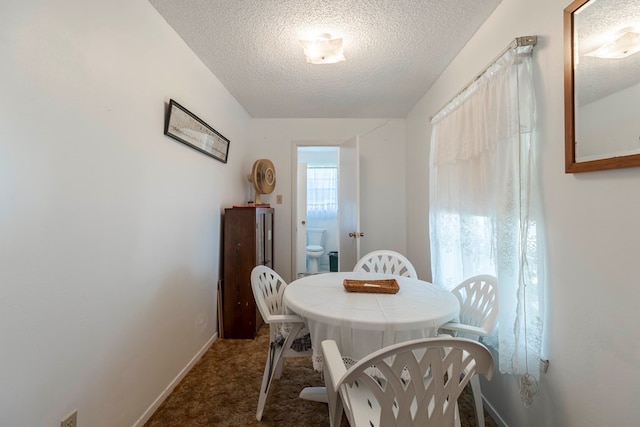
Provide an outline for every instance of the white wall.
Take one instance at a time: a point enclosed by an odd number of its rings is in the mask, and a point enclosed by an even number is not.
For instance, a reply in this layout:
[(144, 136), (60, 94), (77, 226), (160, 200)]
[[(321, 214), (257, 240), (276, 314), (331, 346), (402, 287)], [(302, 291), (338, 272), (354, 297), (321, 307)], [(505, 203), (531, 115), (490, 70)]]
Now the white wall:
[[(217, 333), (216, 292), (219, 270), (221, 209), (244, 199), (244, 174), (249, 116), (145, 0), (41, 0), (3, 0), (0, 16), (0, 56), (2, 60), (0, 87), (0, 372), (0, 424), (4, 426), (57, 426), (62, 418), (77, 408), (79, 426), (133, 426), (168, 386)], [(231, 140), (229, 163), (225, 165), (163, 135), (164, 107), (173, 97)]]
[(408, 255), (417, 256), (428, 251), (428, 230), (425, 220), (428, 203), (428, 182), (425, 167), (428, 161), (429, 118), (491, 61), (516, 36), (537, 35), (539, 39), (534, 51), (534, 75), (538, 115), (538, 152), (548, 244), (547, 337), (546, 345), (551, 367), (540, 383), (540, 395), (531, 407), (525, 408), (519, 398), (517, 377), (498, 375), (482, 389), (506, 424), (513, 427), (563, 426), (570, 427), (637, 425), (640, 414), (637, 398), (640, 387), (640, 347), (635, 330), (640, 292), (637, 278), (640, 205), (640, 168), (579, 174), (564, 174), (563, 77), (562, 18), (564, 9), (571, 1), (541, 0), (503, 0), (501, 4), (407, 118), (408, 191), (412, 196), (408, 203)]
[(637, 104), (640, 97), (640, 83), (580, 107), (577, 112), (576, 138), (577, 142), (576, 151), (576, 158), (583, 161), (608, 157), (640, 153), (640, 115), (638, 111)]
[[(405, 156), (405, 119), (252, 119), (251, 124), (251, 161), (265, 156), (273, 161), (277, 175), (276, 190), (270, 195), (262, 197), (276, 209), (275, 226), (276, 248), (275, 269), (287, 281), (291, 280), (292, 246), (292, 182), (295, 178), (292, 162), (292, 143), (303, 141), (329, 141), (337, 143), (348, 140), (357, 134), (361, 135), (361, 180), (363, 188), (361, 194), (362, 228), (367, 235), (361, 241), (363, 254), (370, 250), (387, 248), (406, 252), (405, 223), (405, 174), (402, 166)], [(283, 204), (275, 205), (276, 195), (283, 195)]]

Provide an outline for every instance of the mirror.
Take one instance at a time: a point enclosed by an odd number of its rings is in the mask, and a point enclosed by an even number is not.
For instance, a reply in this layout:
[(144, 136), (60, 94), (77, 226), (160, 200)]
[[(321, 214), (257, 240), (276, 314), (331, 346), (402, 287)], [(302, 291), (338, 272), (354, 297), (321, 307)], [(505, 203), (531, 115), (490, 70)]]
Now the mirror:
[(640, 166), (640, 27), (640, 0), (576, 0), (564, 9), (564, 28), (565, 128), (565, 172), (570, 173)]

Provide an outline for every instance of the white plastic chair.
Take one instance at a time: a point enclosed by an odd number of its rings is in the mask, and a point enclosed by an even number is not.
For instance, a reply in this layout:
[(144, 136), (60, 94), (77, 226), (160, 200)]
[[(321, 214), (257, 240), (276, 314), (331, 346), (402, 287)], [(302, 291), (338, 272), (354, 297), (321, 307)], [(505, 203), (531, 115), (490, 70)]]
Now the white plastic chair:
[(325, 381), (329, 397), (330, 426), (339, 426), (344, 411), (352, 427), (398, 427), (421, 426), (448, 427), (460, 425), (457, 400), (469, 380), (480, 373), (490, 379), (493, 375), (494, 361), (490, 352), (479, 342), (469, 339), (450, 337), (437, 337), (414, 340), (392, 345), (375, 352), (346, 369), (335, 341), (327, 340), (322, 342)]
[(362, 257), (356, 264), (353, 271), (355, 272), (360, 271), (376, 273), (382, 273), (413, 278), (417, 278), (417, 274), (415, 269), (407, 258), (401, 254), (397, 252), (389, 250), (378, 250), (369, 253)]
[(268, 267), (260, 265), (253, 268), (251, 275), (251, 284), (254, 297), (259, 310), (265, 322), (270, 326), (270, 344), (261, 387), (256, 415), (257, 421), (261, 420), (268, 393), (273, 380), (281, 377), (285, 357), (293, 357), (310, 356), (312, 353), (309, 335), (300, 332), (306, 327), (303, 321), (298, 315), (286, 314), (283, 299), (283, 295), (287, 284), (275, 271)]
[[(446, 323), (439, 328), (442, 333), (478, 340), (482, 336), (490, 335), (496, 324), (498, 316), (498, 288), (496, 276), (488, 275), (477, 275), (465, 280), (451, 291), (460, 302), (460, 315), (458, 321)], [(471, 379), (471, 385), (474, 401), (478, 427), (485, 427), (481, 388), (478, 376)]]

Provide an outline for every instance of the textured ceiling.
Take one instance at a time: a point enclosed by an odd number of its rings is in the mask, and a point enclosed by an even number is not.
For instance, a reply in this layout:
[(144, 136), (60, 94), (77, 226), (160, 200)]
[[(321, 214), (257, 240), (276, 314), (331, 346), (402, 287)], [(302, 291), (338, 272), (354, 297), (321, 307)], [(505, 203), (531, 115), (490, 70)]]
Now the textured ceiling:
[(614, 34), (623, 29), (640, 31), (640, 0), (591, 0), (584, 6), (574, 13), (574, 29), (577, 36), (578, 50), (580, 54), (575, 72), (575, 88), (578, 105), (584, 105), (634, 85), (640, 83), (640, 52), (623, 59), (607, 59), (585, 56), (584, 54), (593, 51)]
[[(401, 118), (406, 116), (435, 80), (502, 0), (148, 0), (210, 70), (214, 73), (253, 118)], [(309, 33), (327, 33), (344, 38), (346, 62), (326, 65), (313, 65), (306, 62), (299, 42), (300, 34)]]

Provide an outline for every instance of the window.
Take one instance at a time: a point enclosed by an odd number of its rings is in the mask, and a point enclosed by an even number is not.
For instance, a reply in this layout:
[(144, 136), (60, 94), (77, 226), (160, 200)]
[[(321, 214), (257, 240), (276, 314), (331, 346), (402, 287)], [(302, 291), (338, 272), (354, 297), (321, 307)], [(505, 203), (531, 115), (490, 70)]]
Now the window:
[(333, 218), (337, 217), (338, 201), (338, 171), (336, 166), (331, 166), (321, 167), (311, 166), (307, 168), (307, 216), (314, 218)]
[(538, 392), (537, 382), (542, 351), (544, 308), (544, 284), (540, 282), (544, 276), (545, 246), (542, 229), (542, 212), (540, 208), (537, 169), (535, 165), (535, 97), (533, 91), (531, 45), (515, 49), (510, 49), (479, 78), (433, 118), (430, 160), (430, 206), (429, 219), (433, 281), (450, 288), (475, 274), (491, 274), (497, 276), (499, 291), (499, 317), (497, 329), (485, 342), (498, 350), (500, 372), (521, 375), (520, 395), (528, 406)]

